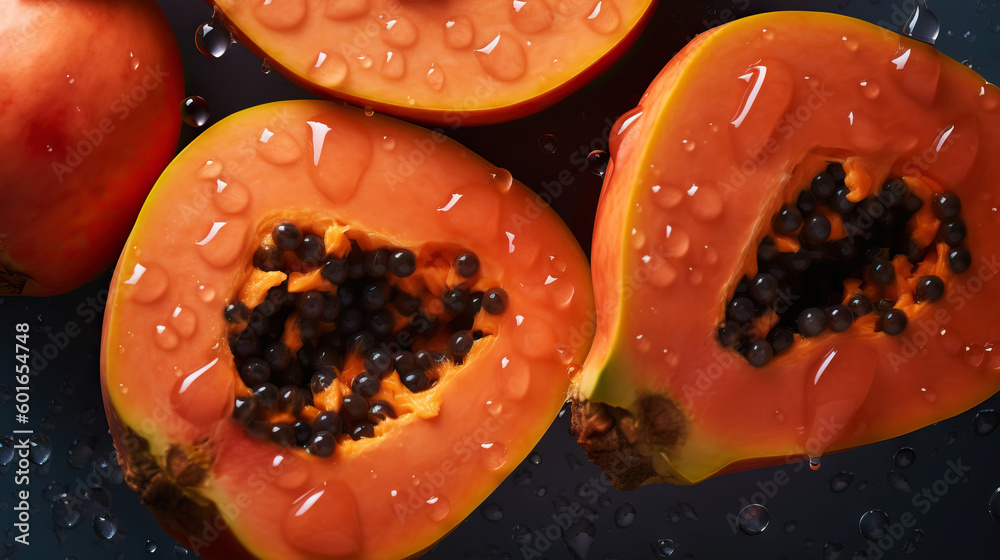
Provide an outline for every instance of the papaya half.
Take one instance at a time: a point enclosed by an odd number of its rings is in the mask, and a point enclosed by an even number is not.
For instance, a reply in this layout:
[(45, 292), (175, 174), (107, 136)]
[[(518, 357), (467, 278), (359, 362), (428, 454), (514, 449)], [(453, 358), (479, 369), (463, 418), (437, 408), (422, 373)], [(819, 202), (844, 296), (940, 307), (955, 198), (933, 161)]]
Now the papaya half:
[(230, 116), (201, 134), (171, 163), (152, 190), (119, 261), (112, 283), (105, 318), (101, 359), (105, 406), (126, 480), (169, 532), (204, 558), (405, 558), (427, 549), (465, 518), (533, 448), (564, 402), (571, 374), (579, 369), (591, 342), (580, 330), (594, 308), (587, 261), (574, 237), (543, 200), (500, 170), (439, 133), (323, 101), (289, 101), (259, 106)]
[(145, 197), (156, 178), (176, 152), (180, 130), (179, 105), (183, 97), (183, 75), (179, 50), (166, 18), (154, 0), (70, 0), (52, 1), (6, 0), (0, 6), (0, 153), (0, 295), (50, 296), (79, 287), (113, 264)]
[(272, 0), (264, 3), (247, 0), (208, 0), (241, 43), (297, 84), (322, 96), (333, 96), (392, 115), (451, 126), (484, 124), (513, 120), (551, 105), (609, 68), (633, 43), (653, 12), (657, 0), (513, 0), (486, 0), (474, 2), (405, 2), (398, 0)]
[(848, 17), (822, 13), (780, 12), (744, 18), (699, 35), (662, 70), (636, 107), (617, 122), (594, 234), (592, 265), (598, 315), (594, 347), (574, 385), (573, 430), (582, 446), (619, 489), (650, 482), (694, 483), (727, 472), (807, 458), (815, 464), (823, 454), (897, 436), (964, 411), (1000, 389), (999, 280), (1000, 89), (931, 46)]

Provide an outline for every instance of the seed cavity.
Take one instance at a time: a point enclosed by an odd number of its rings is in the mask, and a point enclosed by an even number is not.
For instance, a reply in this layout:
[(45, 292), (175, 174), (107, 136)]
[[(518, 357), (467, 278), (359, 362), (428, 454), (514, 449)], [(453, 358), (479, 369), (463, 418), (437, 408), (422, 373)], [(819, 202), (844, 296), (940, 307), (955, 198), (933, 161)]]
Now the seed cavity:
[[(463, 364), (483, 338), (491, 336), (480, 324), (496, 324), (488, 317), (504, 313), (509, 305), (508, 293), (499, 287), (482, 286), (480, 258), (472, 251), (384, 246), (362, 249), (365, 240), (346, 233), (342, 243), (322, 232), (284, 220), (270, 229), (253, 253), (253, 267), (262, 272), (280, 271), (288, 277), (278, 285), (268, 288), (260, 302), (231, 300), (222, 311), (228, 326), (227, 338), (240, 380), (234, 399), (233, 418), (253, 437), (284, 447), (299, 447), (318, 457), (330, 457), (343, 442), (379, 437), (381, 424), (391, 422), (413, 412), (409, 395), (432, 390), (444, 372)], [(449, 286), (431, 288), (447, 277)], [(288, 287), (297, 278), (304, 283), (295, 288)], [(446, 268), (444, 275), (431, 269)]]
[[(757, 246), (757, 271), (736, 283), (724, 308), (724, 318), (716, 330), (720, 346), (739, 352), (753, 366), (762, 367), (795, 345), (797, 340), (846, 332), (854, 328), (869, 328), (889, 337), (904, 333), (915, 306), (934, 304), (945, 296), (949, 276), (925, 273), (944, 260), (953, 275), (969, 270), (973, 258), (963, 244), (969, 232), (961, 216), (962, 203), (957, 193), (939, 192), (922, 199), (901, 178), (891, 178), (864, 200), (852, 201), (843, 165), (834, 161), (801, 188), (791, 204), (784, 204), (773, 217), (771, 230)], [(937, 224), (936, 239), (927, 240), (927, 235), (913, 236), (919, 222), (925, 224), (932, 215)], [(865, 322), (866, 327), (857, 326), (858, 320), (874, 314), (876, 319)], [(484, 310), (492, 309), (489, 292), (485, 293)]]

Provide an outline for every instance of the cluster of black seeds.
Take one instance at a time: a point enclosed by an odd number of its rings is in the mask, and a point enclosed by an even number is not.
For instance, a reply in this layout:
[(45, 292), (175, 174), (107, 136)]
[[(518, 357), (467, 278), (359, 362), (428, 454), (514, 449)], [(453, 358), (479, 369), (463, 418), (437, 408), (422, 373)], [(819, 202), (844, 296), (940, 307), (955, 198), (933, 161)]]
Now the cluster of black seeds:
[[(501, 287), (472, 293), (465, 282), (440, 294), (441, 314), (432, 313), (423, 307), (420, 294), (409, 294), (393, 286), (389, 279), (411, 276), (417, 269), (416, 255), (406, 248), (379, 248), (365, 252), (354, 240), (345, 258), (327, 254), (322, 235), (305, 233), (287, 221), (276, 226), (272, 233), (273, 244), (263, 244), (254, 254), (254, 266), (263, 271), (316, 270), (337, 289), (334, 294), (315, 290), (296, 293), (288, 292), (287, 281), (269, 289), (264, 300), (251, 310), (241, 301), (233, 301), (224, 309), (224, 317), (232, 326), (228, 341), (240, 376), (253, 395), (236, 397), (233, 416), (254, 435), (284, 446), (300, 445), (316, 456), (330, 456), (339, 437), (373, 438), (376, 423), (398, 415), (391, 402), (375, 399), (386, 376), (397, 375), (402, 385), (414, 393), (427, 390), (436, 383), (436, 370), (446, 363), (461, 363), (484, 333), (472, 329), (477, 313), (501, 314), (507, 307), (507, 294)], [(363, 362), (364, 370), (350, 379), (350, 394), (343, 398), (339, 411), (320, 411), (310, 423), (302, 416), (307, 406), (314, 406), (314, 396), (326, 390), (339, 377), (349, 357)], [(452, 267), (458, 276), (471, 281), (479, 272), (478, 256), (464, 251), (453, 258)], [(289, 328), (296, 330), (303, 346), (294, 352), (286, 343)], [(294, 423), (274, 423), (267, 420), (278, 412), (297, 418)], [(431, 348), (443, 332), (448, 338), (445, 348)]]
[[(879, 292), (896, 282), (897, 274), (893, 261), (897, 255), (905, 255), (912, 267), (902, 274), (912, 274), (933, 248), (933, 244), (919, 246), (907, 232), (907, 224), (925, 203), (900, 179), (888, 180), (878, 192), (857, 203), (849, 201), (843, 166), (833, 162), (801, 192), (796, 203), (783, 206), (773, 220), (773, 230), (777, 235), (795, 237), (802, 247), (796, 252), (781, 252), (770, 237), (764, 238), (757, 251), (758, 274), (752, 278), (744, 277), (727, 303), (725, 320), (717, 332), (720, 343), (741, 353), (755, 367), (763, 366), (794, 343), (794, 336), (815, 337), (826, 331), (843, 332), (858, 318), (871, 313), (878, 313), (877, 331), (897, 336), (905, 330), (908, 320), (904, 311), (895, 307), (896, 302), (884, 298), (875, 302), (859, 291), (845, 305), (842, 300), (844, 281), (854, 278), (877, 287)], [(954, 274), (965, 272), (971, 265), (971, 254), (962, 246), (967, 228), (960, 217), (961, 201), (954, 193), (939, 193), (932, 198), (931, 209), (940, 222), (937, 239), (949, 247), (945, 258)], [(930, 275), (918, 279), (914, 297), (917, 302), (934, 302), (944, 296), (945, 286), (941, 278)], [(831, 240), (833, 225), (828, 216), (840, 215), (846, 236)], [(757, 325), (773, 311), (779, 319), (763, 336)]]

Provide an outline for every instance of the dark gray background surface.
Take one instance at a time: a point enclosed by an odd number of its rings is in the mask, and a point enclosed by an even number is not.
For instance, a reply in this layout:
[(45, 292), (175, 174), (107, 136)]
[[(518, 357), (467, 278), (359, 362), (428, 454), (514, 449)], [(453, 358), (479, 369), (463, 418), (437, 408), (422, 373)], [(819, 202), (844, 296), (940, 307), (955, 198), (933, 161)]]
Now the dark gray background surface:
[[(899, 438), (823, 458), (821, 468), (814, 472), (800, 463), (727, 476), (690, 487), (660, 485), (626, 493), (613, 491), (568, 434), (568, 417), (557, 419), (531, 457), (476, 511), (426, 557), (433, 560), (558, 558), (619, 559), (658, 558), (657, 541), (668, 538), (674, 549), (671, 558), (835, 559), (839, 558), (1000, 559), (1000, 524), (989, 513), (989, 500), (1000, 484), (1000, 433), (976, 434), (974, 418), (981, 410), (979, 432), (986, 432), (1000, 398), (995, 397), (959, 416)], [(10, 342), (16, 322), (30, 322), (33, 342), (39, 344), (72, 321), (84, 327), (34, 379), (34, 429), (51, 438), (52, 457), (32, 470), (32, 546), (13, 548), (13, 473), (10, 466), (0, 466), (0, 521), (4, 529), (4, 555), (21, 559), (194, 558), (163, 532), (110, 465), (114, 460), (99, 388), (100, 317), (80, 312), (90, 298), (103, 298), (111, 272), (67, 295), (45, 299), (6, 298), (0, 302), (0, 334)], [(551, 109), (508, 124), (455, 131), (452, 136), (534, 189), (567, 169), (575, 176), (567, 195), (553, 203), (587, 248), (601, 179), (587, 170), (583, 159), (591, 150), (605, 148), (610, 122), (635, 105), (648, 83), (688, 38), (722, 21), (764, 11), (795, 8), (841, 12), (898, 30), (913, 2), (878, 0), (665, 2), (636, 46), (610, 71)], [(260, 61), (237, 44), (218, 60), (204, 57), (193, 46), (196, 27), (211, 16), (211, 9), (197, 0), (162, 0), (183, 52), (188, 94), (204, 96), (212, 107), (209, 125), (236, 111), (262, 102), (310, 96), (274, 72), (263, 75)], [(943, 25), (938, 47), (953, 58), (967, 61), (988, 80), (1000, 81), (1000, 8), (995, 0), (932, 1), (931, 6)], [(859, 518), (870, 509), (883, 510), (894, 525), (909, 512), (916, 524), (884, 539), (882, 550), (859, 534)], [(12, 347), (0, 343), (0, 435), (12, 430)], [(750, 501), (764, 504), (769, 514), (770, 525), (758, 536), (745, 536), (731, 522)], [(116, 516), (117, 535), (105, 541), (94, 531), (94, 518), (103, 511)], [(907, 468), (894, 467), (893, 454), (906, 445), (915, 450), (916, 462)], [(966, 480), (941, 486), (950, 463), (967, 467)], [(538, 140), (544, 134), (554, 134), (559, 146), (555, 153), (540, 151)], [(921, 499), (917, 494), (937, 484), (946, 489), (937, 502)], [(564, 511), (582, 511), (569, 529), (560, 528), (556, 520)], [(851, 485), (841, 493), (831, 491), (832, 480), (849, 480)], [(185, 126), (182, 145), (200, 132)], [(73, 528), (59, 528), (54, 521), (67, 525), (79, 513), (79, 520)]]

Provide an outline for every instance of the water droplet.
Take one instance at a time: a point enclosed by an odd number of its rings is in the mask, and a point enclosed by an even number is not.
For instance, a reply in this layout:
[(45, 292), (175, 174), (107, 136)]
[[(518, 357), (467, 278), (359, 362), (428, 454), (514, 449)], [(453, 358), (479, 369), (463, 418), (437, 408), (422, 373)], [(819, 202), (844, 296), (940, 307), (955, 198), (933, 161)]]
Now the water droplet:
[(520, 399), (527, 394), (530, 383), (531, 374), (528, 360), (517, 357), (511, 359), (505, 358), (501, 359), (502, 375), (496, 376), (496, 381), (499, 385), (500, 390), (508, 397), (516, 399)]
[(842, 41), (843, 45), (847, 48), (848, 51), (852, 52), (856, 52), (859, 48), (859, 44), (857, 40), (852, 38), (844, 37), (843, 36)]
[(623, 529), (630, 527), (634, 523), (636, 516), (636, 510), (633, 505), (626, 503), (617, 509), (614, 516), (614, 520), (617, 527)]
[(1000, 486), (994, 492), (991, 497), (989, 501), (989, 511), (991, 516), (996, 522), (1000, 523)]
[(198, 51), (206, 57), (215, 58), (219, 58), (225, 54), (230, 46), (234, 42), (231, 33), (219, 19), (213, 15), (211, 19), (201, 24), (196, 31), (195, 38), (195, 44)]
[(538, 140), (538, 146), (540, 151), (547, 154), (555, 154), (559, 145), (555, 136), (551, 134), (542, 134)]
[(269, 61), (265, 58), (262, 62), (261, 67), (261, 72), (266, 75), (270, 74), (270, 73), (272, 69)]
[(721, 194), (718, 189), (708, 186), (699, 188), (693, 187), (688, 191), (688, 195), (691, 199), (688, 205), (696, 218), (703, 221), (710, 221), (714, 220), (720, 216), (724, 208), (724, 202)]
[(116, 516), (109, 512), (101, 512), (96, 515), (93, 522), (93, 528), (95, 533), (103, 540), (110, 540), (118, 533), (118, 522)]
[(931, 44), (935, 44), (940, 32), (940, 24), (938, 18), (927, 7), (926, 0), (920, 0), (914, 3), (913, 10), (903, 27), (903, 34), (916, 40)]
[[(896, 471), (892, 471), (887, 476), (887, 480), (893, 489), (901, 492), (908, 493), (912, 491), (910, 484), (906, 476)], [(859, 484), (859, 490), (860, 488), (860, 482)]]
[(435, 90), (439, 91), (443, 88), (445, 80), (445, 75), (441, 69), (432, 64), (425, 76), (426, 82)]
[(369, 0), (326, 0), (326, 8), (324, 13), (325, 17), (335, 20), (344, 20), (356, 18), (370, 13)]
[(485, 442), (480, 445), (481, 451), (481, 459), (483, 466), (489, 470), (497, 470), (503, 467), (507, 460), (508, 453), (505, 445), (502, 442), (492, 441), (490, 442)]
[(88, 434), (83, 434), (74, 440), (67, 449), (67, 462), (72, 468), (81, 469), (92, 461), (95, 453), (96, 438)]
[(964, 359), (965, 363), (971, 367), (979, 367), (984, 362), (986, 355), (986, 350), (983, 345), (975, 344), (971, 344), (965, 347)]
[(974, 433), (978, 436), (984, 436), (988, 435), (994, 431), (1000, 421), (1000, 415), (993, 409), (985, 409), (977, 412), (973, 420), (973, 427)]
[(512, 36), (499, 32), (488, 43), (475, 50), (475, 56), (483, 68), (496, 79), (503, 81), (511, 81), (521, 77), (526, 71), (526, 57), (523, 47)]
[(188, 549), (179, 544), (175, 544), (173, 551), (176, 558), (183, 558), (187, 557), (189, 553)]
[(332, 89), (337, 87), (346, 79), (348, 72), (348, 65), (346, 59), (341, 55), (334, 52), (328, 53), (320, 51), (317, 55), (316, 60), (308, 70), (311, 79), (321, 86)]
[(606, 172), (610, 157), (606, 151), (602, 150), (594, 150), (587, 155), (587, 165), (590, 172), (598, 176), (603, 177)]
[(372, 107), (368, 106), (364, 106), (364, 112), (365, 116), (369, 116), (369, 117), (374, 115), (374, 111)]
[(50, 502), (54, 502), (59, 499), (68, 496), (69, 492), (68, 487), (63, 484), (54, 481), (51, 482), (43, 488), (43, 498)]
[(669, 557), (675, 552), (675, 543), (670, 539), (660, 539), (652, 543), (654, 553), (661, 557)]
[(180, 109), (183, 120), (187, 125), (197, 128), (203, 126), (208, 122), (210, 113), (209, 105), (205, 99), (199, 96), (189, 96), (182, 101)]
[(29, 439), (29, 460), (36, 465), (43, 465), (50, 459), (52, 452), (52, 445), (50, 440), (45, 434), (36, 434)]
[(434, 521), (441, 521), (445, 519), (450, 512), (450, 503), (448, 499), (442, 496), (434, 496), (426, 501), (428, 509), (427, 517)]
[(386, 135), (382, 137), (382, 147), (387, 151), (393, 151), (396, 145), (395, 139), (390, 136)]
[(401, 51), (387, 51), (380, 70), (380, 74), (385, 78), (395, 80), (403, 77), (406, 71), (405, 57)]
[(498, 416), (502, 413), (503, 409), (502, 402), (497, 399), (491, 399), (486, 402), (486, 406), (487, 412), (493, 416)]
[(791, 521), (786, 522), (784, 526), (783, 525), (783, 530), (786, 534), (793, 532), (797, 527), (797, 523), (793, 520), (789, 520)]
[(848, 489), (853, 481), (854, 475), (848, 472), (838, 472), (831, 477), (829, 481), (829, 487), (832, 492), (839, 493)]
[(750, 504), (741, 509), (737, 518), (737, 525), (740, 531), (746, 535), (751, 536), (760, 534), (767, 528), (769, 521), (769, 512), (763, 505), (757, 504)]
[(381, 33), (383, 41), (392, 47), (403, 48), (411, 46), (417, 41), (419, 33), (417, 26), (409, 19), (401, 16), (397, 16), (385, 22)]
[(460, 16), (447, 20), (444, 25), (445, 27), (444, 35), (446, 44), (453, 49), (465, 49), (471, 45), (474, 37), (474, 29), (471, 20), (464, 16)]
[(880, 86), (876, 82), (869, 80), (860, 83), (862, 93), (866, 98), (871, 99), (875, 99), (879, 97), (880, 93)]
[(232, 394), (233, 378), (221, 368), (215, 368), (219, 361), (218, 357), (194, 371), (183, 375), (176, 380), (170, 399), (173, 410), (181, 417), (197, 425), (218, 421), (232, 411)]
[(515, 28), (526, 34), (531, 34), (538, 33), (547, 29), (551, 26), (553, 18), (551, 11), (545, 0), (514, 0), (512, 3), (513, 10), (509, 12), (511, 20)]
[[(976, 36), (974, 32), (970, 30), (968, 30), (963, 33), (963, 37), (966, 41), (970, 43), (975, 42), (976, 38)], [(971, 68), (971, 64), (969, 67)]]
[(596, 32), (602, 34), (609, 34), (613, 33), (619, 28), (621, 18), (617, 7), (612, 0), (599, 0), (593, 7), (586, 17), (586, 22), (589, 27)]
[(76, 506), (77, 500), (66, 497), (57, 500), (52, 504), (51, 509), (54, 524), (59, 527), (66, 529), (70, 529), (78, 525), (83, 516), (83, 512)]
[[(294, 501), (281, 522), (284, 536), (293, 547), (311, 555), (354, 556), (360, 549), (360, 533), (355, 494), (346, 483), (338, 480), (329, 480), (304, 493)], [(327, 522), (332, 519), (338, 519), (336, 527), (330, 527)]]
[(529, 454), (528, 459), (529, 462), (534, 465), (538, 465), (542, 463), (542, 457), (541, 453), (537, 451), (534, 451)]
[(306, 0), (269, 0), (262, 2), (256, 2), (253, 7), (252, 12), (255, 19), (263, 26), (276, 30), (289, 30), (298, 26), (306, 20), (308, 6)]
[(492, 175), (492, 182), (499, 192), (504, 193), (509, 191), (513, 183), (513, 178), (510, 172), (505, 169), (498, 168)]
[(916, 460), (916, 454), (913, 448), (909, 447), (901, 447), (894, 455), (893, 462), (896, 467), (901, 469), (910, 467)]
[(859, 521), (859, 531), (864, 538), (870, 541), (877, 541), (886, 535), (889, 524), (889, 517), (883, 510), (873, 509), (863, 514)]
[(1000, 33), (1000, 22), (996, 21), (990, 21), (987, 26), (988, 30), (994, 33)]
[(483, 517), (489, 521), (496, 523), (501, 521), (503, 518), (503, 509), (499, 504), (493, 503), (487, 503), (480, 508), (480, 512)]
[(535, 489), (535, 495), (539, 497), (543, 497), (546, 495), (547, 491), (547, 487), (543, 485)]
[(936, 392), (931, 389), (925, 388), (921, 388), (920, 391), (925, 400), (931, 403), (935, 402), (937, 398)]
[(151, 554), (156, 552), (157, 548), (157, 544), (154, 539), (150, 538), (145, 541), (144, 547), (147, 553)]

